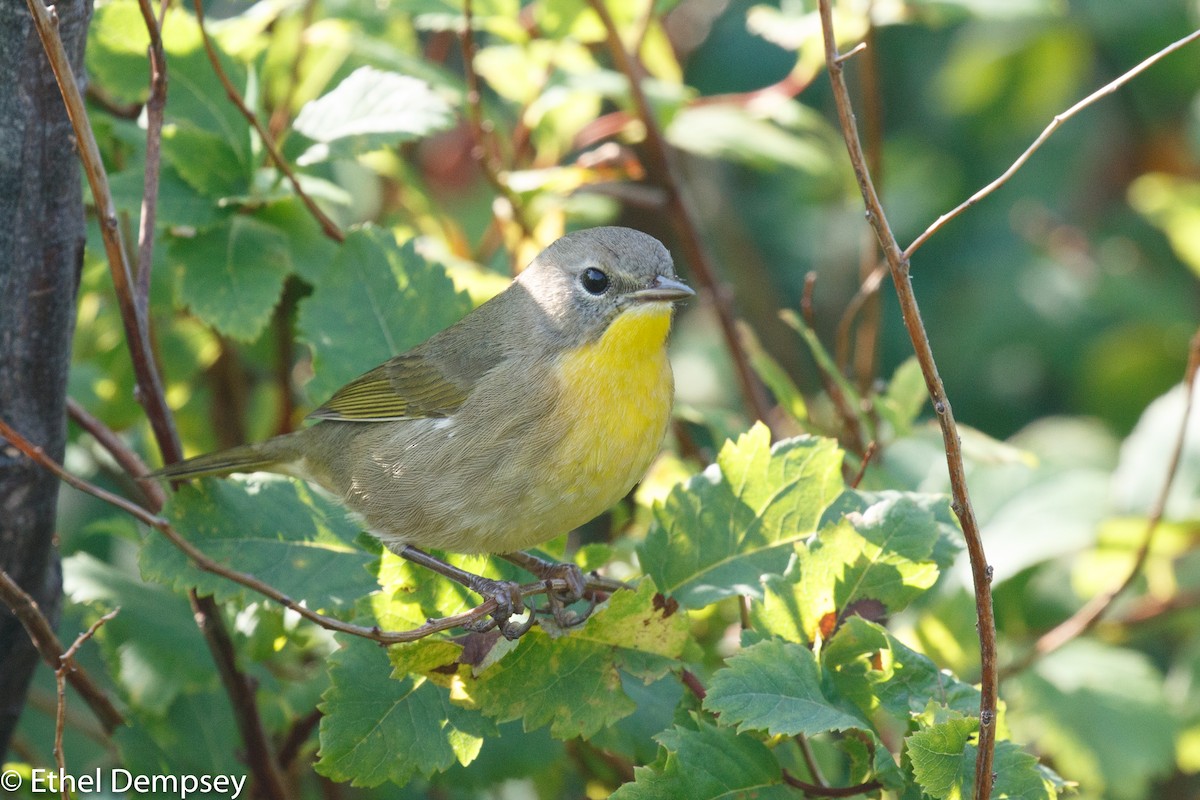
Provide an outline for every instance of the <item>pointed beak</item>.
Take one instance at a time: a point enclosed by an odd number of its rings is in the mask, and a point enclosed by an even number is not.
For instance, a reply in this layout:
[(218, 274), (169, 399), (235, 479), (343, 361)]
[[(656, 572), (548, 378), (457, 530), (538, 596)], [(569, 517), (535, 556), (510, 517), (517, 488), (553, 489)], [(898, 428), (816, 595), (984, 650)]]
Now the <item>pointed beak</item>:
[(657, 276), (647, 288), (635, 291), (630, 295), (636, 302), (674, 302), (683, 300), (695, 295), (695, 291), (680, 281), (662, 276)]

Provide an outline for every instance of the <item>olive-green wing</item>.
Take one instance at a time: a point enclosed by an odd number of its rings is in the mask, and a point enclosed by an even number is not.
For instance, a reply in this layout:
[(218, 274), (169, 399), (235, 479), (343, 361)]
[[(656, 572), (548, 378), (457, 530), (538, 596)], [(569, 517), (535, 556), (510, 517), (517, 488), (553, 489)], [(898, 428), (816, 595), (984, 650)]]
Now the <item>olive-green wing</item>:
[(385, 421), (448, 416), (461, 406), (470, 391), (448, 379), (438, 367), (422, 355), (400, 355), (355, 379), (339, 390), (322, 406), (308, 415), (313, 419), (367, 422)]

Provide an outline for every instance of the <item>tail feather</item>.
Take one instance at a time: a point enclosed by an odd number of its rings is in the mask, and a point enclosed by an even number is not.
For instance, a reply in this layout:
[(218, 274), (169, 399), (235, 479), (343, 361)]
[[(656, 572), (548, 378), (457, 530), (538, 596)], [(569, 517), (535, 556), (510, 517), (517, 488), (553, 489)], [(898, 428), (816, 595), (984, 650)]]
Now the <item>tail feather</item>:
[(260, 471), (276, 471), (298, 458), (301, 454), (294, 441), (295, 434), (285, 434), (260, 443), (245, 445), (195, 457), (166, 466), (151, 473), (152, 477), (187, 480), (209, 476), (223, 476), (235, 473), (246, 473)]

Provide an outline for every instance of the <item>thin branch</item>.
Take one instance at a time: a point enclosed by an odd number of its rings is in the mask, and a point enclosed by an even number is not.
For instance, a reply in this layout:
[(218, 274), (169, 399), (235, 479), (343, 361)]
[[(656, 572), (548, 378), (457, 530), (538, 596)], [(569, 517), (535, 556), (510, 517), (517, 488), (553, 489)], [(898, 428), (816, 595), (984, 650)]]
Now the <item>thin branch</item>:
[(810, 797), (823, 797), (836, 798), (853, 797), (857, 795), (871, 793), (883, 787), (879, 781), (870, 781), (853, 786), (843, 787), (831, 787), (811, 784), (797, 778), (785, 769), (782, 773), (784, 783), (800, 790)]
[(484, 121), (482, 95), (474, 62), (476, 51), (473, 26), (473, 0), (464, 0), (464, 25), (461, 37), (464, 70), (467, 87), (466, 102), (466, 114), (473, 143), (472, 153), (489, 185), (507, 202), (512, 214), (512, 218), (521, 230), (523, 238), (530, 240), (535, 238), (519, 197), (501, 177), (501, 168), (494, 138)]
[(635, 58), (625, 48), (616, 25), (603, 0), (587, 0), (589, 5), (598, 15), (606, 31), (607, 42), (616, 66), (627, 78), (634, 109), (645, 130), (645, 149), (648, 171), (656, 176), (666, 193), (668, 215), (675, 226), (687, 261), (700, 285), (705, 289), (713, 304), (725, 344), (733, 362), (740, 389), (750, 412), (758, 419), (765, 421), (771, 419), (770, 404), (764, 388), (752, 368), (749, 357), (739, 340), (730, 292), (720, 282), (716, 269), (701, 239), (694, 216), (684, 195), (671, 162), (670, 150), (641, 85), (642, 71)]
[(699, 678), (691, 671), (683, 668), (680, 672), (680, 679), (684, 686), (699, 700), (703, 701), (707, 694), (706, 690)]
[[(497, 607), (496, 601), (490, 599), (470, 610), (457, 615), (431, 620), (412, 630), (396, 632), (383, 631), (376, 626), (367, 627), (350, 623), (315, 612), (253, 576), (230, 568), (213, 560), (189, 542), (165, 519), (126, 499), (105, 490), (70, 473), (1, 419), (0, 435), (20, 451), (72, 487), (108, 503), (162, 534), (172, 544), (183, 552), (197, 569), (220, 576), (272, 600), (325, 629), (369, 639), (386, 645), (414, 641), (435, 633), (466, 625), (488, 617)], [(565, 591), (570, 588), (565, 579), (555, 578), (525, 584), (520, 587), (520, 595), (525, 596)], [(585, 576), (588, 591), (606, 591), (610, 584), (602, 578), (597, 583)]]
[(878, 451), (878, 445), (875, 440), (871, 440), (867, 445), (866, 450), (862, 456), (862, 460), (858, 470), (848, 485), (852, 489), (857, 489), (863, 478), (871, 460), (875, 456)]
[(287, 769), (299, 753), (304, 744), (318, 726), (323, 715), (319, 709), (315, 708), (307, 714), (293, 721), (277, 752), (277, 759), (282, 768)]
[[(20, 588), (6, 572), (0, 569), (0, 601), (7, 605), (22, 624), (45, 663), (53, 669), (58, 668), (64, 655), (62, 645), (49, 622), (42, 613), (35, 600)], [(108, 734), (125, 722), (123, 715), (115, 707), (104, 693), (81, 667), (77, 667), (67, 675), (67, 679), (89, 706)]]
[(991, 574), (968, 490), (958, 429), (936, 365), (911, 283), (909, 262), (892, 233), (868, 169), (858, 133), (834, 34), (829, 0), (818, 0), (826, 57), (841, 129), (867, 211), (867, 217), (879, 240), (895, 285), (903, 319), (924, 377), (942, 433), (953, 500), (952, 507), (959, 519), (967, 546), (975, 594), (980, 645), (981, 677), (980, 725), (974, 791), (975, 800), (985, 800), (990, 796), (993, 782), (992, 768), (996, 733), (997, 673), (994, 613), (991, 592)]
[(298, 179), (287, 160), (283, 158), (270, 134), (261, 123), (254, 112), (248, 108), (238, 89), (234, 85), (223, 68), (205, 26), (203, 0), (195, 0), (194, 8), (203, 44), (210, 62), (229, 99), (257, 132), (271, 160), (287, 179), (298, 197), (318, 223), (326, 236), (341, 244), (345, 239), (345, 234), (340, 229), (302, 188)]
[(166, 495), (158, 481), (147, 477), (150, 470), (137, 453), (130, 449), (114, 431), (94, 416), (75, 400), (68, 396), (66, 400), (69, 417), (91, 435), (114, 459), (127, 475), (133, 479), (152, 509), (161, 509), (166, 501)]
[(40, 0), (26, 0), (64, 101), (75, 135), (81, 161), (90, 186), (137, 381), (136, 397), (145, 409), (164, 458), (168, 463), (179, 460), (181, 452), (172, 416), (166, 403), (161, 381), (152, 353), (145, 319), (135, 298), (131, 268), (119, 231), (119, 223), (100, 153), (83, 101), (58, 32), (57, 14)]
[(1030, 146), (1000, 176), (953, 209), (939, 217), (905, 249), (903, 256), (908, 258), (945, 224), (992, 193), (1010, 179), (1061, 125), (1082, 110), (1104, 97), (1110, 95), (1161, 59), (1173, 52), (1200, 38), (1199, 29), (1160, 50), (1117, 78), (1081, 100), (1062, 113), (1057, 114)]
[[(147, 320), (153, 258), (159, 181), (161, 165), (161, 146), (168, 81), (166, 60), (161, 35), (161, 23), (155, 16), (149, 0), (137, 0), (150, 39), (148, 54), (150, 69), (150, 91), (146, 106), (147, 124), (145, 166), (142, 203), (138, 235), (138, 258), (136, 266), (136, 300), (143, 320)], [(165, 0), (163, 10), (165, 17)]]
[(808, 737), (803, 734), (798, 734), (795, 738), (799, 746), (806, 765), (807, 766), (815, 784), (820, 787), (827, 788), (829, 784), (825, 778), (816, 759), (815, 755)]
[(1058, 649), (1070, 641), (1091, 631), (1112, 607), (1117, 598), (1129, 589), (1141, 573), (1150, 553), (1157, 530), (1162, 520), (1170, 493), (1182, 459), (1194, 401), (1197, 373), (1200, 369), (1200, 328), (1190, 341), (1189, 354), (1184, 381), (1184, 406), (1178, 433), (1174, 442), (1165, 477), (1151, 508), (1141, 542), (1130, 570), (1120, 584), (1097, 595), (1067, 619), (1038, 638), (1033, 648), (1020, 660), (1005, 670), (1005, 676), (1024, 670), (1038, 659)]
[[(60, 775), (67, 775), (63, 738), (66, 722), (66, 684), (69, 676), (78, 669), (74, 662), (74, 656), (83, 643), (92, 637), (101, 626), (115, 617), (121, 611), (119, 606), (104, 615), (91, 625), (88, 630), (78, 636), (70, 647), (60, 656), (58, 665), (55, 669), (55, 675), (57, 699), (54, 744), (53, 752)], [(61, 800), (71, 800), (65, 781), (61, 788)]]
[(218, 606), (211, 595), (200, 596), (196, 589), (189, 589), (189, 600), (195, 614), (197, 622), (209, 648), (230, 701), (231, 710), (242, 741), (245, 745), (244, 760), (253, 775), (255, 794), (264, 800), (285, 800), (289, 796), (276, 758), (271, 747), (259, 714), (256, 698), (256, 682), (240, 670), (237, 661), (236, 651)]
[(312, 25), (315, 14), (316, 0), (306, 0), (302, 13), (300, 30), (297, 40), (296, 51), (289, 66), (288, 79), (283, 96), (275, 107), (268, 123), (268, 129), (273, 137), (279, 137), (288, 123), (296, 91), (300, 82), (300, 69), (308, 49), (308, 31)]

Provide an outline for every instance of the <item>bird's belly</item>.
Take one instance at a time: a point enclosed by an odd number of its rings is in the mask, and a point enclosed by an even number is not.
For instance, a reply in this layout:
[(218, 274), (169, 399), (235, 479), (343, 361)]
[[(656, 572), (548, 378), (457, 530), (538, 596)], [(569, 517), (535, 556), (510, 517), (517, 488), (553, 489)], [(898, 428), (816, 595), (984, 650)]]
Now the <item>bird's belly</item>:
[(342, 490), (345, 502), (358, 511), (376, 534), (392, 548), (404, 543), (463, 553), (509, 552), (535, 546), (589, 521), (616, 503), (640, 480), (661, 445), (671, 411), (674, 383), (663, 343), (671, 320), (667, 314), (626, 314), (616, 320), (601, 339), (560, 358), (546, 374), (541, 397), (498, 397), (494, 406), (462, 409), (460, 413), (494, 420), (489, 426), (468, 425), (457, 415), (447, 420), (420, 420), (418, 436), (396, 428), (403, 441), (373, 450), (404, 453), (416, 447), (427, 455), (423, 470), (413, 470), (407, 457), (373, 465), (356, 485)]

